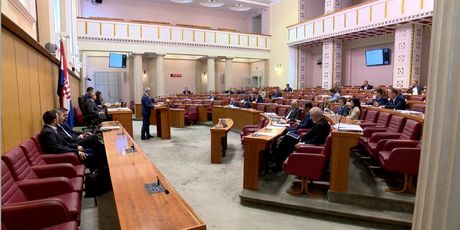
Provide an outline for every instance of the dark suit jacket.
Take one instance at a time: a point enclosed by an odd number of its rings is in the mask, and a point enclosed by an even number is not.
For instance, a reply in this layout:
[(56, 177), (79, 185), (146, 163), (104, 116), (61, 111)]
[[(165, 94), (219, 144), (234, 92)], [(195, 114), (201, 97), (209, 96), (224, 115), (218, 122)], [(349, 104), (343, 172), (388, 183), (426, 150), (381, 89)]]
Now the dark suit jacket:
[(337, 113), (338, 115), (343, 116), (348, 116), (350, 109), (349, 107), (345, 105), (346, 106), (341, 107), (340, 109)]
[[(72, 129), (65, 124), (67, 123), (65, 123), (61, 125), (58, 125), (57, 130), (58, 134), (66, 141), (70, 143), (75, 143), (77, 142), (79, 138), (78, 139), (79, 134), (78, 134)], [(68, 133), (70, 136), (70, 137), (67, 135)], [(66, 126), (68, 127), (65, 127)]]
[(274, 93), (272, 94), (272, 98), (282, 97), (282, 95), (279, 91), (278, 93)]
[(301, 109), (297, 108), (293, 109), (291, 108), (287, 111), (286, 115), (290, 114), (289, 115), (289, 117), (286, 117), (286, 120), (296, 120), (300, 119), (301, 111)]
[(313, 121), (311, 120), (309, 112), (307, 112), (302, 120), (297, 127), (297, 129), (311, 129), (314, 125)]
[(101, 111), (101, 110), (93, 100), (90, 99), (86, 101), (86, 106), (88, 114), (89, 115), (93, 115), (94, 117), (94, 115), (98, 116)]
[(310, 144), (321, 145), (325, 143), (326, 139), (329, 134), (330, 130), (330, 126), (328, 122), (323, 118), (322, 118), (318, 123), (314, 125), (312, 129), (305, 135), (302, 137), (301, 142), (303, 142), (307, 144)]
[(152, 98), (151, 97), (144, 94), (141, 99), (142, 109), (142, 115), (145, 116), (150, 116), (151, 112), (152, 107), (153, 109), (153, 105), (152, 103), (154, 102)]
[(230, 105), (237, 107), (239, 107), (239, 103), (235, 101), (233, 102), (231, 102)]
[(376, 98), (371, 101), (372, 102), (366, 103), (369, 105), (373, 105), (374, 102), (376, 102), (380, 105), (379, 106), (388, 104), (388, 97), (384, 96), (378, 98)]
[(394, 100), (389, 100), (387, 104), (386, 103), (385, 108), (400, 110), (406, 110), (407, 108), (406, 104), (405, 97), (403, 94), (399, 94)]
[(282, 91), (287, 92), (291, 92), (294, 90), (290, 87), (288, 88), (286, 88)]
[[(367, 86), (367, 90), (373, 89), (373, 86), (369, 84)], [(359, 88), (362, 89), (364, 90), (365, 89), (365, 85), (363, 85)]]
[[(421, 86), (417, 85), (418, 86), (415, 86), (417, 89), (418, 94), (416, 95), (421, 95), (422, 93), (423, 88)], [(414, 87), (411, 87), (407, 90), (407, 94), (408, 93), (412, 94), (414, 92), (412, 91)]]
[(77, 154), (78, 154), (78, 145), (76, 144), (70, 143), (68, 142), (60, 135), (50, 127), (45, 125), (42, 130), (39, 136), (39, 139), (41, 146), (46, 153), (54, 153), (54, 154), (58, 153), (73, 152)]
[(193, 93), (189, 90), (185, 91), (184, 89), (183, 94), (191, 94)]

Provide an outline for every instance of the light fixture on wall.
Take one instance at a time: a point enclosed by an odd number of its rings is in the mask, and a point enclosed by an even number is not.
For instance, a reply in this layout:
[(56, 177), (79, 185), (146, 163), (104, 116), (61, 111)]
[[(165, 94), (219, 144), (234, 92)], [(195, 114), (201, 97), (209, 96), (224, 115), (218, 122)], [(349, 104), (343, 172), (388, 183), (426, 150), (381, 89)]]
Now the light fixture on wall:
[(194, 1), (192, 0), (169, 0), (176, 3), (186, 4), (184, 3), (191, 3)]
[(214, 8), (220, 7), (224, 5), (224, 3), (214, 0), (206, 0), (208, 1), (200, 2), (200, 3), (202, 6)]
[(236, 11), (247, 11), (251, 9), (251, 7), (245, 6), (241, 5), (243, 4), (235, 3), (235, 5), (228, 8), (231, 10)]
[(275, 69), (274, 67), (275, 72), (281, 72), (282, 70), (282, 65), (280, 64), (276, 64)]
[(146, 78), (147, 76), (145, 69), (143, 72), (143, 77)]

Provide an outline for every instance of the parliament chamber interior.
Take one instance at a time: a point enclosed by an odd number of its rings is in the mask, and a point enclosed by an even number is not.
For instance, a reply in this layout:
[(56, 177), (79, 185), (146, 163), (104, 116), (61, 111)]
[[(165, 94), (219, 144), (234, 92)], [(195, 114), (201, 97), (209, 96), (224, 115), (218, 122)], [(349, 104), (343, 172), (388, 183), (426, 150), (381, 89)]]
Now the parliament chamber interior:
[(1, 229), (245, 229), (460, 229), (457, 207), (460, 203), (460, 103), (457, 96), (460, 88), (460, 26), (459, 21), (460, 1), (454, 0), (8, 0), (1, 0), (2, 75), (1, 80)]

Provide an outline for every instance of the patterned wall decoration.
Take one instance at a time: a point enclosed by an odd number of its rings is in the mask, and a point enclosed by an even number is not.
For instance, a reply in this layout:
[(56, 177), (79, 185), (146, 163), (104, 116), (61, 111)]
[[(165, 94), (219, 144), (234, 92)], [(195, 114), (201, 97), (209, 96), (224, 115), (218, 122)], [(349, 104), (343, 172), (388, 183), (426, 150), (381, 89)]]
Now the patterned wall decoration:
[(299, 22), (305, 19), (305, 15), (306, 11), (305, 13), (306, 5), (306, 0), (299, 0)]
[(299, 89), (305, 88), (306, 86), (306, 64), (307, 54), (306, 47), (299, 47), (299, 49), (298, 56), (299, 54), (298, 61), (298, 69), (297, 67), (298, 73), (298, 83), (297, 85)]
[(399, 88), (408, 88), (412, 79), (418, 80), (420, 76), (421, 55), (422, 39), (422, 26), (414, 24), (407, 24), (395, 28), (395, 44), (394, 57), (396, 57), (394, 63), (393, 86)]
[(342, 42), (337, 40), (332, 39), (324, 42), (323, 44), (322, 67), (322, 85), (323, 89), (328, 89), (334, 86), (335, 82), (341, 82), (341, 77), (342, 55)]
[(325, 0), (325, 14), (327, 14), (335, 11), (340, 9), (342, 4), (341, 5), (341, 0)]

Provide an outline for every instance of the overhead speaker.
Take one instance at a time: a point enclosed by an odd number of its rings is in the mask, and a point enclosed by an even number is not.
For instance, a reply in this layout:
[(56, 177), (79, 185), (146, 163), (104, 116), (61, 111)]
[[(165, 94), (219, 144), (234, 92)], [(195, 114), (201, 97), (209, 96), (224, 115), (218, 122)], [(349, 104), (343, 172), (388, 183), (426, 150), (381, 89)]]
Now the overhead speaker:
[(92, 3), (96, 5), (97, 4), (102, 4), (103, 0), (91, 0)]
[(54, 44), (49, 42), (45, 44), (45, 49), (52, 54), (56, 54), (55, 53), (57, 49), (57, 48), (56, 44)]

